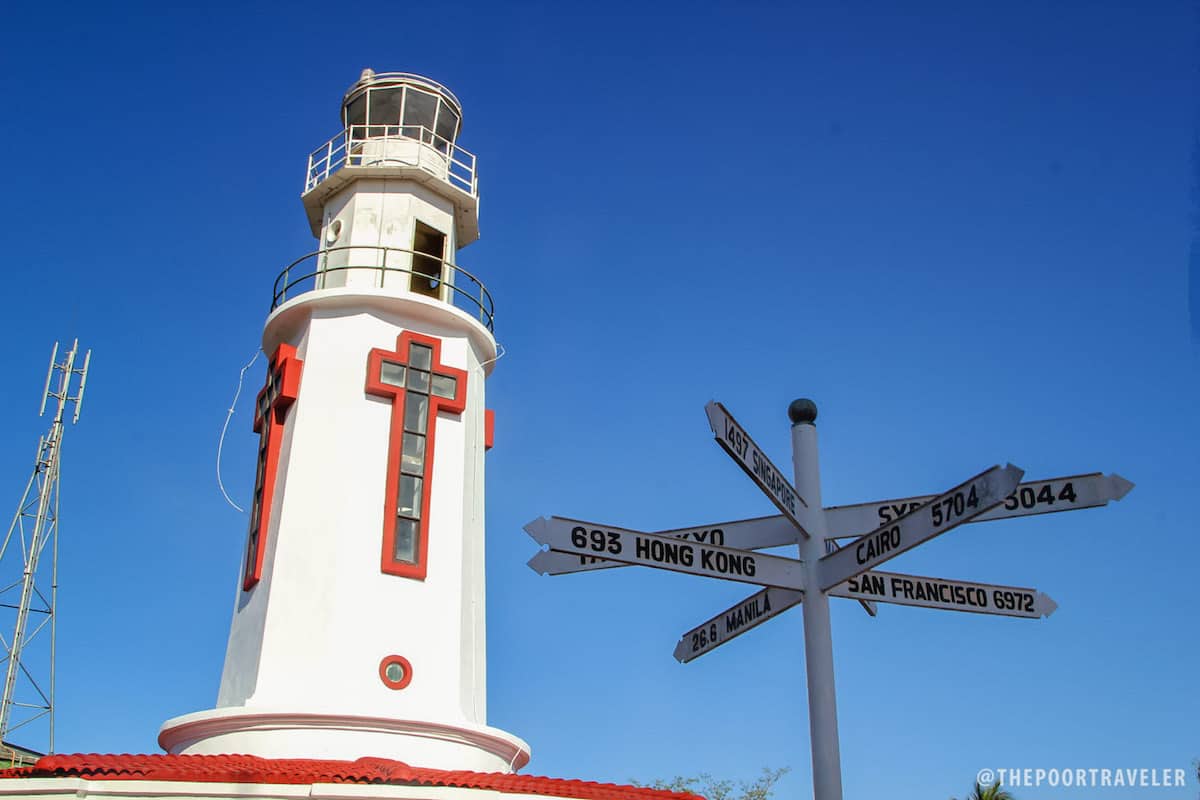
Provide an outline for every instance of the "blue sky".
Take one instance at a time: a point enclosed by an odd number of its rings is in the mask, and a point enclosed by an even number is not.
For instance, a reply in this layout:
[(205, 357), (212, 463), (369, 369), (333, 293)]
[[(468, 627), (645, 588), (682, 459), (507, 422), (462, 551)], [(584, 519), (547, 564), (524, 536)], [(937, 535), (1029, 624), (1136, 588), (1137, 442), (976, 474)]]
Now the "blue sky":
[[(995, 463), (1015, 462), (1032, 478), (1116, 470), (1138, 487), (1110, 508), (966, 527), (890, 562), (892, 570), (1041, 588), (1061, 607), (1040, 623), (888, 606), (870, 620), (853, 601), (832, 600), (845, 796), (962, 797), (981, 767), (1188, 767), (1198, 756), (1196, 666), (1197, 327), (1189, 315), (1188, 265), (1195, 225), (1196, 21), (1190, 4), (942, 3), (429, 6), (28, 4), (8, 12), (0, 40), (7, 313), (0, 317), (1, 501), (17, 504), (44, 421), (34, 415), (52, 341), (77, 336), (95, 352), (83, 418), (66, 440), (60, 569), (59, 751), (153, 752), (160, 721), (214, 703), (246, 523), (218, 494), (213, 466), (218, 434), (241, 366), (255, 350), (277, 271), (314, 247), (298, 197), (307, 153), (337, 132), (340, 95), (364, 67), (421, 72), (449, 85), (465, 105), (462, 144), (480, 157), (482, 239), (458, 255), (496, 297), (498, 338), (507, 350), (487, 388), (499, 425), (488, 463), (489, 721), (532, 743), (531, 773), (620, 781), (700, 773), (751, 779), (762, 766), (791, 767), (778, 797), (811, 793), (800, 613), (787, 614), (685, 667), (670, 657), (678, 634), (751, 592), (744, 586), (640, 569), (543, 579), (524, 566), (537, 547), (520, 528), (536, 515), (561, 514), (646, 530), (764, 515), (773, 508), (711, 440), (702, 406), (721, 399), (779, 465), (789, 463), (787, 403), (799, 395), (817, 399), (826, 504), (938, 492)], [(251, 391), (242, 395), (226, 445), (225, 482), (243, 502), (252, 482)], [(1023, 798), (1194, 798), (1194, 777), (1185, 789), (1018, 789)]]

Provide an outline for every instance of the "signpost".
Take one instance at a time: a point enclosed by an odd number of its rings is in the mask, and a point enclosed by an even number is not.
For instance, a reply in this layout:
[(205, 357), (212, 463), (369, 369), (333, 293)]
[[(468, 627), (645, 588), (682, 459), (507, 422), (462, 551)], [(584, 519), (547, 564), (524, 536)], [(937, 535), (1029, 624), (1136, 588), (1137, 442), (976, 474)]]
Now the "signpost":
[(821, 590), (826, 590), (891, 559), (910, 549), (951, 529), (1002, 502), (1004, 498), (1018, 483), (1024, 471), (1010, 464), (1005, 467), (996, 466), (962, 483), (925, 504), (866, 534), (838, 550), (823, 557), (819, 569)]
[[(1092, 473), (1083, 475), (1045, 479), (1020, 483), (1005, 499), (1003, 503), (973, 518), (970, 522), (980, 522), (1031, 515), (1052, 513), (1103, 506), (1113, 500), (1120, 500), (1133, 488), (1133, 484), (1117, 474)], [(889, 522), (931, 500), (933, 495), (906, 498), (824, 508), (827, 522), (834, 538), (857, 536), (864, 531)]]
[(673, 655), (679, 663), (686, 663), (714, 650), (734, 637), (738, 636), (795, 606), (804, 600), (804, 591), (793, 591), (771, 587), (755, 593), (731, 608), (727, 608), (711, 619), (707, 619), (681, 636)]
[[(1092, 473), (1022, 482), (999, 505), (966, 521), (972, 523), (1100, 507), (1122, 499), (1134, 485), (1117, 474)], [(744, 550), (757, 550), (793, 544), (798, 541), (796, 527), (781, 514), (742, 520), (713, 523), (653, 532), (660, 535), (694, 539)], [(933, 499), (936, 494), (847, 505), (826, 507), (824, 511), (831, 538), (842, 539), (861, 536), (865, 532), (892, 521)], [(539, 551), (529, 563), (540, 574), (555, 575), (628, 566), (596, 557), (584, 557), (549, 551)]]
[[(876, 601), (950, 611), (958, 611), (1033, 619), (1050, 616), (1058, 606), (1047, 594), (1029, 588), (982, 584), (878, 571), (869, 571), (832, 588), (827, 592), (830, 596), (868, 601)], [(802, 602), (805, 593), (771, 587), (761, 590), (683, 634), (672, 655), (682, 663), (690, 662)]]
[(691, 574), (756, 584), (802, 590), (805, 584), (800, 563), (793, 559), (739, 550), (682, 539), (596, 525), (583, 521), (554, 517), (536, 519), (525, 526), (526, 532), (538, 542), (561, 552), (583, 555), (603, 554), (607, 559)]
[(958, 611), (1036, 619), (1050, 616), (1058, 606), (1048, 595), (1029, 588), (982, 584), (877, 571), (868, 571), (827, 590), (831, 596), (870, 600), (935, 609)]
[(718, 443), (759, 487), (793, 525), (807, 538), (807, 533), (797, 517), (801, 506), (807, 509), (808, 505), (793, 486), (761, 451), (750, 437), (733, 418), (721, 403), (713, 401), (704, 407), (710, 426)]
[[(691, 540), (698, 542), (732, 547), (742, 550), (757, 550), (795, 543), (798, 537), (796, 527), (781, 515), (652, 532), (656, 535)], [(590, 555), (578, 555), (550, 550), (544, 550), (537, 553), (528, 563), (537, 573), (555, 575), (625, 566), (625, 564)]]
[(674, 657), (683, 664), (707, 653), (745, 632), (801, 603), (804, 597), (804, 592), (771, 587), (757, 592), (736, 605), (720, 613), (682, 635), (674, 650)]
[[(1098, 507), (1122, 498), (1134, 485), (1117, 474), (1092, 473), (1020, 483), (1024, 471), (1011, 465), (990, 468), (942, 494), (822, 508), (815, 425), (816, 407), (811, 401), (799, 400), (790, 405), (794, 480), (789, 482), (720, 403), (710, 402), (705, 410), (716, 440), (783, 514), (651, 533), (558, 517), (536, 518), (524, 528), (537, 542), (547, 547), (528, 562), (539, 574), (563, 574), (636, 564), (765, 587), (682, 635), (673, 652), (678, 661), (689, 662), (798, 605), (802, 607), (815, 800), (842, 800), (841, 775), (828, 597), (855, 599), (874, 614), (874, 601), (935, 609), (1034, 619), (1048, 617), (1058, 607), (1050, 597), (1034, 589), (879, 571), (876, 567), (964, 523)], [(755, 551), (790, 544), (799, 546), (798, 559)], [(839, 547), (835, 540), (853, 538)]]

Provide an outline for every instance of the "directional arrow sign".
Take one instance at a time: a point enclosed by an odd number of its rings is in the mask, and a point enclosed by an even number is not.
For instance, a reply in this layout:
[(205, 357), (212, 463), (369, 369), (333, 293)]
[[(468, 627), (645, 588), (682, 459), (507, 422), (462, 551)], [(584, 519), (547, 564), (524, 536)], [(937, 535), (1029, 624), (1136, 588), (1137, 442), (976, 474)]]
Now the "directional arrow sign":
[[(798, 536), (796, 528), (781, 515), (652, 532), (656, 535), (692, 540), (697, 542), (730, 547), (741, 550), (755, 550), (796, 543)], [(623, 567), (628, 565), (593, 556), (585, 556), (544, 550), (538, 552), (528, 564), (540, 574), (556, 575), (616, 567)]]
[[(973, 518), (970, 522), (975, 522), (1104, 506), (1112, 500), (1121, 500), (1135, 485), (1117, 474), (1092, 473), (1083, 475), (1061, 477), (1021, 483), (1007, 496), (1002, 504)], [(933, 499), (933, 495), (921, 496), (859, 504), (829, 507), (825, 508), (827, 525), (830, 537), (841, 538), (859, 535), (878, 526), (889, 523)]]
[(1050, 615), (1058, 606), (1048, 595), (1029, 588), (982, 584), (877, 571), (867, 571), (827, 591), (832, 596), (877, 601), (944, 610), (961, 611), (1036, 619)]
[(974, 477), (892, 522), (863, 535), (839, 550), (823, 557), (819, 563), (822, 590), (826, 590), (871, 569), (920, 544), (943, 533), (999, 504), (1018, 484), (1024, 471), (1010, 464), (1004, 467), (996, 466)]
[[(1117, 474), (1090, 473), (1020, 483), (1003, 503), (969, 520), (971, 523), (1104, 506), (1109, 502), (1122, 499), (1135, 485)], [(744, 550), (756, 550), (795, 544), (798, 538), (796, 527), (781, 514), (751, 519), (706, 524), (655, 532), (659, 535), (703, 541)], [(933, 499), (935, 494), (824, 508), (830, 537), (843, 539), (860, 536), (863, 532), (893, 521)], [(627, 566), (595, 557), (571, 555), (552, 551), (540, 551), (530, 563), (539, 573), (555, 575), (622, 566)]]
[(595, 525), (587, 522), (556, 517), (535, 519), (524, 528), (538, 542), (556, 550), (579, 555), (602, 555), (610, 560), (741, 582), (799, 590), (804, 589), (803, 566), (798, 560), (756, 553), (669, 537)]
[(796, 492), (793, 486), (762, 452), (746, 432), (720, 403), (714, 401), (707, 404), (705, 409), (711, 428), (718, 443), (762, 490), (792, 524), (807, 538), (808, 534), (796, 516), (800, 513), (799, 505), (808, 505)]
[[(872, 600), (866, 599), (859, 599), (859, 602), (863, 609), (873, 618), (877, 616), (878, 610), (876, 604)], [(839, 545), (832, 539), (825, 539), (826, 553), (831, 553), (835, 552), (839, 549)]]
[[(974, 583), (878, 571), (869, 571), (829, 590), (828, 595), (865, 601), (872, 600), (920, 607), (1037, 619), (1050, 616), (1058, 606), (1047, 594), (1028, 588)], [(687, 663), (711, 651), (738, 636), (802, 602), (805, 593), (767, 587), (685, 633), (675, 647), (674, 656), (680, 663)]]
[(710, 651), (741, 634), (800, 603), (804, 596), (803, 592), (776, 588), (767, 588), (752, 595), (740, 603), (724, 611), (684, 634), (676, 645), (674, 656), (680, 663), (686, 663)]
[[(721, 523), (699, 528), (693, 527), (654, 532), (658, 536), (665, 536), (724, 546), (730, 538), (737, 542), (736, 549), (745, 550), (772, 547), (782, 544), (794, 544), (797, 534), (796, 529), (781, 516), (762, 518)], [(555, 575), (625, 566), (629, 565), (592, 556), (561, 552), (554, 550), (539, 550), (528, 562), (528, 566), (541, 575)], [(874, 603), (868, 599), (859, 601), (870, 616), (876, 616), (877, 612)], [(831, 552), (837, 549), (836, 543), (827, 539), (827, 551)]]

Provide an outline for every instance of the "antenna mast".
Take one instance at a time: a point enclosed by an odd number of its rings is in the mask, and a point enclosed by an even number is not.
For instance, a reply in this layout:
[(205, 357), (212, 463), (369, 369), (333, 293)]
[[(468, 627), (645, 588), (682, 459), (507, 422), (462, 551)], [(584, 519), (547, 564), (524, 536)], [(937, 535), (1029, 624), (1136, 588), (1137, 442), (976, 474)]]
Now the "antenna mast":
[[(59, 344), (54, 345), (41, 401), (41, 415), (45, 414), (47, 401), (57, 401), (49, 433), (40, 439), (34, 469), (0, 549), (0, 608), (14, 611), (13, 625), (0, 627), (4, 680), (0, 706), (0, 746), (6, 751), (3, 755), (17, 763), (22, 758), (9, 737), (22, 727), (27, 746), (44, 744), (46, 753), (54, 753), (55, 622), (57, 579), (59, 485), (62, 441), (69, 405), (72, 423), (78, 422), (90, 360), (90, 349), (83, 357), (82, 366), (76, 367), (78, 344), (77, 339), (61, 361), (57, 361)], [(36, 733), (26, 725), (44, 719)], [(50, 549), (48, 569), (42, 556), (48, 545)], [(19, 558), (21, 572), (16, 576), (16, 562)], [(48, 649), (39, 646), (48, 639)], [(38, 737), (38, 742), (29, 742), (31, 736)], [(44, 727), (45, 739), (39, 735)]]

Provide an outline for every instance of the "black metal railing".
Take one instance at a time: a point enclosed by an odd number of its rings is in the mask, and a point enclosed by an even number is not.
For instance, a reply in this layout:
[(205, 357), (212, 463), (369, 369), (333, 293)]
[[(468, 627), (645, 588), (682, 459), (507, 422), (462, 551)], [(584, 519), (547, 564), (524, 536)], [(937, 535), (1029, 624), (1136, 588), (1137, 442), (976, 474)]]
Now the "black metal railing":
[(491, 296), (481, 281), (462, 267), (418, 251), (380, 246), (338, 246), (315, 251), (295, 260), (284, 268), (274, 282), (271, 311), (290, 299), (313, 290), (339, 287), (356, 288), (364, 286), (358, 279), (365, 275), (373, 275), (370, 286), (374, 288), (399, 288), (417, 295), (430, 297), (452, 305), (479, 319), (490, 331), (494, 329), (494, 304)]

